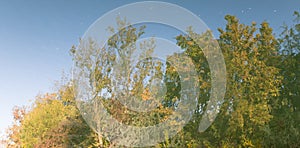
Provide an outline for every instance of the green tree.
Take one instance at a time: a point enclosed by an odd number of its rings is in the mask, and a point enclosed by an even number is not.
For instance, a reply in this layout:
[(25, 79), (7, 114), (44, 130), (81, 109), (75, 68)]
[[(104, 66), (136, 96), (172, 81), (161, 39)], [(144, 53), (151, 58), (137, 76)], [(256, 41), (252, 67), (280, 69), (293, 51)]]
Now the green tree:
[(8, 143), (8, 147), (63, 147), (86, 146), (93, 146), (96, 142), (95, 135), (93, 132), (84, 121), (78, 111), (75, 104), (73, 88), (74, 87), (66, 86), (68, 85), (60, 87), (58, 92), (39, 96), (29, 109), (28, 107), (26, 112), (24, 108), (14, 108), (14, 118), (15, 122), (13, 126), (8, 131), (8, 140), (5, 142)]
[[(227, 92), (222, 112), (219, 114), (220, 118), (227, 119), (228, 128), (224, 128), (224, 125), (218, 125), (216, 129), (225, 129), (221, 133), (220, 140), (218, 140), (222, 145), (252, 147), (262, 146), (264, 142), (264, 137), (269, 129), (268, 124), (272, 117), (271, 112), (275, 97), (279, 95), (279, 86), (281, 83), (281, 79), (278, 75), (279, 70), (275, 67), (268, 63), (273, 58), (276, 52), (277, 42), (268, 23), (263, 22), (257, 33), (255, 35), (256, 29), (254, 22), (251, 26), (241, 25), (236, 17), (227, 15), (226, 17), (227, 23), (225, 31), (219, 28), (221, 34), (219, 43), (226, 58), (227, 74)], [(222, 140), (224, 136), (227, 140)]]
[[(200, 144), (213, 147), (220, 146), (225, 147), (240, 146), (249, 147), (262, 146), (264, 142), (264, 137), (269, 129), (268, 124), (272, 118), (271, 112), (273, 99), (279, 95), (279, 86), (281, 81), (278, 75), (279, 70), (267, 62), (274, 57), (276, 51), (277, 41), (273, 35), (272, 30), (266, 22), (262, 23), (258, 31), (255, 22), (250, 26), (240, 24), (237, 18), (228, 14), (225, 18), (227, 22), (225, 30), (219, 29), (220, 33), (219, 44), (223, 52), (226, 64), (227, 78), (227, 90), (221, 110), (217, 118), (211, 127), (204, 133), (194, 134), (194, 138)], [(201, 66), (197, 66), (199, 72), (202, 70), (207, 73), (200, 79), (209, 84), (209, 73), (201, 50), (194, 42), (191, 38), (185, 37), (183, 40), (181, 36), (178, 43), (182, 47), (193, 57), (194, 62)], [(206, 99), (207, 93), (201, 93), (199, 98)], [(205, 106), (205, 103), (198, 105)], [(201, 118), (201, 113), (197, 116)], [(204, 102), (200, 100), (199, 102)]]
[[(99, 143), (100, 147), (109, 146), (114, 145), (114, 138), (110, 136), (122, 130), (119, 125), (110, 130), (110, 135), (106, 135), (101, 132), (107, 123), (103, 122), (108, 120), (105, 114), (107, 112), (121, 123), (134, 126), (145, 126), (154, 125), (165, 120), (166, 116), (170, 114), (171, 109), (165, 108), (159, 98), (160, 90), (155, 87), (151, 87), (151, 83), (155, 83), (156, 78), (162, 80), (164, 76), (163, 71), (163, 63), (158, 60), (151, 58), (155, 47), (155, 40), (147, 40), (138, 45), (137, 41), (144, 33), (144, 26), (137, 28), (118, 18), (117, 21), (118, 28), (109, 28), (112, 34), (107, 43), (104, 47), (100, 47), (97, 42), (90, 39), (80, 41), (80, 46), (71, 48), (71, 53), (73, 53), (73, 60), (76, 64), (75, 67), (78, 71), (75, 76), (75, 88), (85, 90), (92, 89), (87, 93), (91, 97), (84, 100), (78, 98), (79, 107), (82, 111), (87, 113), (84, 117), (88, 123), (98, 134)], [(145, 113), (138, 111), (145, 109), (150, 106), (153, 110), (149, 113)], [(82, 80), (88, 80), (86, 87), (81, 87)], [(104, 105), (106, 112), (99, 108), (100, 104)], [(138, 61), (135, 65), (132, 63), (134, 60)], [(133, 143), (137, 141), (125, 141), (129, 143)], [(140, 101), (140, 103), (132, 103), (135, 101)], [(127, 133), (117, 133), (120, 134), (129, 134)], [(135, 110), (130, 109), (135, 108)]]
[(267, 144), (271, 146), (286, 147), (300, 147), (300, 125), (300, 98), (300, 92), (299, 94), (300, 86), (300, 53), (299, 55), (300, 47), (300, 16), (298, 12), (294, 12), (295, 17), (294, 24), (290, 27), (285, 25), (279, 39), (280, 45), (278, 49), (279, 54), (275, 65), (280, 69), (280, 73), (283, 78), (281, 87), (280, 88), (280, 96), (278, 97), (277, 104), (272, 111), (273, 118), (270, 124), (271, 130), (271, 134), (267, 142)]

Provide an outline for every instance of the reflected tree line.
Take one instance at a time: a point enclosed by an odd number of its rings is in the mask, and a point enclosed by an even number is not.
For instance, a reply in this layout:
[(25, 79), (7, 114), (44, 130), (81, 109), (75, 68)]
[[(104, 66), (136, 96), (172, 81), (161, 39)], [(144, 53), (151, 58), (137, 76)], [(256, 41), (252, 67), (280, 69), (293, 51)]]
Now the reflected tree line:
[[(80, 45), (72, 47), (70, 51), (77, 69), (74, 78), (59, 86), (58, 92), (38, 96), (32, 106), (18, 107), (13, 109), (14, 123), (7, 131), (7, 137), (2, 141), (9, 147), (114, 147), (118, 137), (112, 135), (119, 135), (126, 134), (118, 124), (108, 125), (116, 122), (102, 122), (104, 121), (115, 120), (122, 124), (140, 127), (155, 125), (169, 120), (175, 128), (182, 126), (180, 107), (185, 108), (185, 115), (189, 122), (184, 125), (183, 129), (171, 138), (165, 132), (165, 140), (153, 147), (300, 147), (300, 80), (300, 57), (299, 53), (300, 45), (300, 13), (294, 12), (295, 19), (293, 26), (284, 26), (281, 34), (276, 37), (272, 29), (267, 22), (263, 22), (258, 25), (254, 22), (249, 25), (243, 24), (234, 16), (229, 15), (225, 16), (227, 22), (226, 26), (218, 29), (220, 35), (217, 41), (223, 54), (226, 66), (226, 93), (223, 102), (214, 102), (218, 105), (213, 108), (209, 105), (212, 87), (212, 73), (205, 51), (209, 52), (212, 47), (206, 46), (199, 47), (199, 43), (207, 44), (211, 43), (212, 36), (210, 31), (198, 34), (189, 29), (186, 34), (176, 36), (177, 45), (182, 49), (182, 53), (169, 56), (163, 63), (160, 59), (151, 58), (155, 47), (155, 40), (148, 40), (136, 45), (137, 40), (144, 34), (145, 26), (139, 27), (129, 26), (121, 28), (127, 24), (122, 20), (118, 20), (117, 34), (113, 35), (102, 48), (94, 40), (80, 41)], [(198, 133), (199, 123), (206, 117), (215, 121), (204, 131)], [(196, 91), (196, 100), (186, 101), (189, 96), (182, 96), (184, 88), (183, 83), (193, 87), (187, 94), (193, 96)], [(186, 55), (191, 61), (183, 59), (179, 60), (181, 55)], [(194, 69), (197, 74), (196, 78), (189, 73)], [(129, 145), (139, 141), (133, 140), (128, 140)], [(175, 62), (181, 63), (181, 67), (173, 66)], [(140, 50), (139, 56), (135, 55), (138, 46)], [(217, 113), (211, 114), (214, 108), (218, 108)], [(182, 66), (191, 62), (194, 66)], [(147, 106), (151, 110), (143, 112)], [(130, 64), (136, 60), (136, 64)], [(112, 33), (116, 31), (111, 28)]]

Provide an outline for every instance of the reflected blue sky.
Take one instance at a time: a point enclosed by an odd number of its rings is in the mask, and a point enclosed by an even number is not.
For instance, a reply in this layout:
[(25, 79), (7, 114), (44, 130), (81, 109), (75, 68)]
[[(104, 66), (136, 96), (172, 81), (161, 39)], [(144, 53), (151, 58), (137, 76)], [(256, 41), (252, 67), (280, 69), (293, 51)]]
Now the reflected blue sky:
[[(64, 1), (56, 0), (48, 1), (30, 0), (26, 1), (16, 0), (9, 0), (0, 2), (0, 87), (0, 134), (12, 121), (12, 111), (13, 106), (30, 104), (30, 100), (34, 100), (35, 96), (40, 93), (51, 92), (56, 80), (60, 80), (63, 71), (69, 74), (72, 63), (69, 51), (72, 45), (78, 44), (78, 40), (92, 23), (106, 12), (125, 4), (131, 3), (137, 1), (121, 0), (114, 1), (102, 0), (104, 1), (96, 0), (83, 1), (75, 0)], [(236, 0), (228, 1), (221, 0), (199, 1), (194, 0), (178, 1), (167, 1), (178, 5), (191, 11), (201, 18), (213, 31), (216, 36), (218, 35), (217, 28), (220, 27), (224, 28), (225, 24), (224, 15), (229, 14), (237, 16), (242, 23), (248, 24), (255, 20), (258, 24), (264, 21), (268, 21), (276, 34), (280, 33), (280, 26), (284, 23), (291, 24), (293, 17), (293, 11), (298, 10), (299, 12), (300, 1), (294, 0), (285, 1), (283, 0), (267, 0), (261, 1), (257, 0), (247, 1), (240, 1)], [(177, 18), (184, 20), (185, 18)]]

